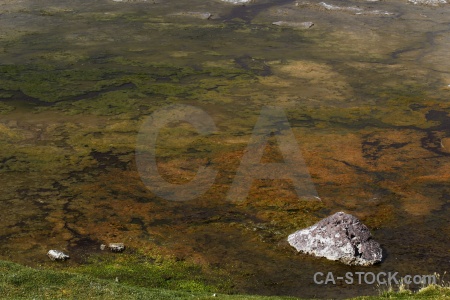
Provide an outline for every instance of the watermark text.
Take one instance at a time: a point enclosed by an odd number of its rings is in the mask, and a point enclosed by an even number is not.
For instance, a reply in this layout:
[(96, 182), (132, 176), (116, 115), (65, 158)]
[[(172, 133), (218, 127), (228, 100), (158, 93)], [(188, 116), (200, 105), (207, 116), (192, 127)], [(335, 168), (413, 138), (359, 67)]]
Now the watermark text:
[(381, 285), (398, 285), (402, 283), (408, 285), (413, 284), (420, 285), (418, 284), (425, 285), (436, 284), (436, 275), (410, 275), (400, 276), (398, 272), (380, 272), (376, 273), (372, 272), (347, 272), (342, 276), (338, 276), (331, 272), (324, 273), (322, 272), (316, 272), (313, 277), (314, 284), (325, 285), (329, 284), (334, 285), (342, 282), (349, 285), (354, 284), (366, 284), (370, 285), (374, 284)]

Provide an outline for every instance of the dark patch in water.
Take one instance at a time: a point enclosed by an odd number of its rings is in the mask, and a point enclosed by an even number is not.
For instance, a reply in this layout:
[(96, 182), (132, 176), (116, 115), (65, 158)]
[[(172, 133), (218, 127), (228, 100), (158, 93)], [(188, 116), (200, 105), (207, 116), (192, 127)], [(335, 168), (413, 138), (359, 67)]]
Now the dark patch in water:
[(441, 150), (442, 149), (441, 144), (441, 138), (437, 136), (435, 131), (427, 131), (427, 136), (421, 139), (421, 147), (427, 150), (442, 156), (450, 156), (450, 154)]
[(430, 129), (430, 130), (439, 131), (443, 131), (448, 135), (450, 135), (450, 119), (449, 112), (446, 111), (430, 110), (425, 116), (428, 121), (433, 121), (440, 122), (440, 124), (431, 128)]
[(442, 202), (443, 203), (441, 207), (437, 209), (432, 211), (432, 215), (438, 218), (444, 218), (447, 220), (446, 223), (450, 223), (450, 216), (449, 212), (450, 208), (450, 189), (446, 188), (448, 185), (447, 186), (441, 185), (437, 185), (433, 188), (437, 189), (442, 190), (442, 193), (440, 198)]
[(16, 91), (4, 90), (0, 89), (0, 92), (5, 92), (10, 94), (11, 96), (7, 98), (0, 98), (0, 102), (4, 102), (15, 107), (20, 107), (21, 105), (22, 104), (36, 106), (41, 106), (46, 107), (51, 106), (55, 103), (50, 102), (42, 101), (37, 98), (32, 97), (25, 94), (21, 91)]
[(292, 127), (304, 127), (313, 128), (316, 126), (316, 122), (314, 120), (311, 116), (304, 114), (306, 115), (301, 115), (300, 118), (290, 119), (289, 122)]
[(104, 152), (92, 151), (90, 154), (93, 158), (97, 160), (99, 168), (104, 169), (107, 167), (111, 167), (118, 168), (122, 170), (126, 170), (128, 166), (129, 162), (119, 160), (119, 155), (112, 152), (113, 151)]
[(5, 166), (5, 164), (9, 161), (11, 161), (13, 164), (16, 160), (17, 162), (17, 157), (15, 156), (9, 156), (11, 157), (7, 157), (0, 161), (0, 170), (5, 169), (8, 171), (10, 170), (10, 167), (9, 166)]
[(421, 139), (421, 144), (422, 148), (437, 154), (441, 156), (450, 156), (450, 153), (442, 151), (441, 140), (442, 137), (438, 133), (445, 133), (446, 137), (450, 136), (450, 117), (448, 112), (444, 111), (434, 110), (430, 110), (425, 116), (428, 121), (433, 121), (441, 123), (426, 130), (425, 131), (427, 135)]
[(172, 83), (173, 81), (173, 79), (169, 77), (160, 77), (156, 78), (155, 82), (158, 83)]
[(411, 110), (416, 111), (418, 111), (422, 109), (427, 107), (428, 106), (418, 103), (413, 103), (408, 106)]
[[(185, 222), (197, 224), (205, 224), (218, 222), (223, 223), (241, 222), (245, 221), (249, 219), (249, 215), (238, 211), (229, 210), (223, 211), (222, 212), (220, 208), (216, 209), (210, 209), (198, 211), (188, 214), (187, 214), (182, 218), (178, 220), (183, 223)], [(261, 221), (253, 217), (253, 221), (257, 221), (259, 222)]]
[(259, 76), (269, 76), (273, 74), (269, 66), (265, 64), (264, 60), (252, 58), (251, 56), (247, 55), (236, 58), (235, 57), (235, 62), (241, 67), (246, 70), (251, 71), (256, 75)]
[(147, 226), (143, 220), (142, 219), (142, 218), (133, 217), (130, 222), (130, 224), (134, 224), (139, 225), (141, 229), (143, 232), (147, 232)]
[(108, 87), (102, 90), (98, 91), (96, 91), (88, 92), (82, 95), (59, 100), (53, 103), (55, 103), (65, 101), (73, 101), (84, 100), (97, 97), (105, 93), (117, 91), (122, 90), (134, 89), (137, 87), (132, 83), (126, 83), (121, 85)]
[(101, 252), (100, 248), (101, 242), (93, 240), (86, 236), (82, 236), (71, 243), (67, 250), (70, 255), (71, 260), (77, 263), (85, 263), (91, 254)]
[(246, 23), (250, 23), (260, 12), (271, 8), (271, 7), (283, 5), (294, 2), (291, 0), (274, 0), (269, 2), (244, 5), (237, 6), (230, 11), (230, 13), (217, 20), (226, 22), (230, 22), (234, 19), (240, 19), (246, 22)]
[(399, 149), (409, 144), (410, 143), (404, 142), (406, 143), (387, 143), (384, 141), (380, 139), (371, 139), (371, 137), (367, 135), (362, 143), (362, 149), (363, 157), (368, 160), (375, 161), (379, 159), (383, 154), (382, 153), (383, 151), (391, 148), (394, 149)]
[(158, 226), (171, 225), (175, 222), (174, 221), (173, 219), (157, 219), (155, 220), (148, 225), (151, 226)]
[(70, 97), (65, 98), (50, 102), (43, 101), (37, 98), (32, 97), (25, 94), (21, 91), (0, 90), (11, 94), (13, 96), (6, 98), (0, 98), (0, 102), (4, 102), (14, 106), (21, 103), (24, 103), (29, 105), (47, 107), (52, 106), (60, 102), (71, 101), (69, 102), (83, 100), (94, 98), (106, 93), (123, 90), (135, 89), (137, 87), (132, 83), (126, 83), (121, 85), (115, 86), (110, 86), (103, 89), (99, 91), (94, 91), (88, 92), (78, 96)]

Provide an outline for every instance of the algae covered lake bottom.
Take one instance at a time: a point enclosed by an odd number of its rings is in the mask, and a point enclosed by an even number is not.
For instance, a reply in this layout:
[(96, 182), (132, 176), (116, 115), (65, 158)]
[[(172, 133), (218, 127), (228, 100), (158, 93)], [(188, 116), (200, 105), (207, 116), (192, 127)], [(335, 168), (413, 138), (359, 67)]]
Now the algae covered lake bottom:
[[(450, 87), (450, 24), (446, 18), (450, 5), (431, 6), (414, 5), (405, 1), (375, 2), (351, 1), (329, 1), (329, 10), (319, 1), (255, 1), (245, 6), (216, 1), (139, 1), (119, 2), (103, 0), (86, 3), (82, 1), (49, 1), (45, 7), (31, 1), (0, 1), (0, 174), (2, 181), (0, 197), (0, 259), (37, 267), (65, 269), (138, 286), (184, 290), (326, 298), (340, 298), (377, 294), (377, 286), (364, 284), (316, 285), (312, 279), (317, 271), (342, 276), (347, 272), (397, 272), (402, 275), (442, 274), (449, 270), (450, 128), (449, 105)], [(255, 179), (243, 201), (233, 201), (228, 196), (258, 119), (268, 105), (284, 112), (300, 149), (295, 154), (308, 167), (308, 179), (321, 201), (312, 201), (298, 196), (293, 182), (281, 179)], [(372, 267), (352, 267), (296, 253), (285, 241), (288, 235), (340, 210), (361, 218), (384, 249), (385, 261)], [(135, 153), (141, 151), (138, 136), (149, 117), (173, 104), (199, 108), (211, 118), (217, 130), (204, 136), (187, 122), (172, 123), (160, 130), (155, 154), (160, 177), (173, 184), (186, 184), (193, 180), (200, 166), (206, 166), (217, 173), (212, 185), (202, 194), (189, 201), (171, 201), (159, 196), (144, 183)], [(277, 131), (272, 134), (263, 152), (262, 163), (284, 162)], [(45, 254), (51, 248), (67, 252), (72, 259), (58, 265), (49, 261)], [(128, 249), (118, 255), (101, 251), (99, 245), (110, 242), (124, 242)], [(277, 21), (315, 23), (309, 30), (271, 24)]]

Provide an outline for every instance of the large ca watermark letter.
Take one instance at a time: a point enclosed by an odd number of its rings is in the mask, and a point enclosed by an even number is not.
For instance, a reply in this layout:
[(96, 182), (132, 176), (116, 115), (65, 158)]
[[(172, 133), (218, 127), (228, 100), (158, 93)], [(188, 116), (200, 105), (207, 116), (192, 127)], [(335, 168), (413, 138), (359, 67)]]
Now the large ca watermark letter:
[[(251, 187), (252, 183), (254, 179), (290, 179), (293, 183), (298, 197), (310, 200), (317, 200), (319, 199), (293, 133), (283, 109), (278, 107), (266, 106), (262, 110), (245, 153), (230, 190), (227, 196), (227, 200), (232, 201), (238, 201), (245, 200)], [(262, 164), (261, 159), (263, 155), (265, 147), (271, 134), (275, 134), (279, 147), (280, 151), (283, 155), (284, 163), (272, 163)]]
[(155, 112), (145, 121), (140, 130), (137, 138), (136, 153), (136, 163), (139, 174), (146, 187), (150, 189), (154, 194), (165, 199), (175, 201), (184, 201), (193, 199), (205, 193), (213, 184), (218, 172), (208, 167), (200, 166), (196, 175), (191, 181), (185, 184), (173, 184), (166, 181), (159, 175), (156, 159), (156, 144), (159, 130), (173, 122), (188, 122), (202, 135), (210, 134), (217, 130), (213, 121), (209, 115), (201, 109), (187, 105), (173, 105)]

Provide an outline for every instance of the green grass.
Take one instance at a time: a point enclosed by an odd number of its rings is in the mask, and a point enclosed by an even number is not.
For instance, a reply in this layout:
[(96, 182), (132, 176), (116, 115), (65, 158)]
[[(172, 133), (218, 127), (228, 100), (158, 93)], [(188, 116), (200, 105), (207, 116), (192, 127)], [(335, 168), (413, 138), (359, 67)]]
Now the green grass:
[[(355, 300), (367, 300), (390, 299), (439, 299), (450, 299), (450, 286), (443, 283), (441, 285), (435, 284), (429, 285), (422, 288), (419, 291), (415, 292), (405, 288), (402, 284), (394, 290), (391, 286), (388, 290), (381, 290), (379, 296), (364, 296), (355, 298)], [(438, 281), (440, 277), (437, 275)]]
[[(170, 290), (158, 288), (148, 288), (133, 286), (111, 280), (101, 279), (88, 275), (71, 273), (44, 269), (40, 270), (22, 266), (11, 262), (0, 261), (0, 299), (122, 299), (200, 299), (258, 299), (262, 297), (254, 296), (228, 295), (218, 294), (214, 297), (212, 292), (193, 292)], [(295, 299), (284, 297), (266, 297), (263, 299)]]
[[(150, 288), (139, 286), (134, 286), (108, 279), (100, 279), (91, 275), (71, 273), (44, 269), (40, 270), (22, 266), (13, 262), (0, 261), (0, 299), (7, 299), (163, 299), (258, 299), (272, 300), (279, 299), (297, 299), (290, 297), (267, 297), (259, 296), (215, 294), (211, 291), (195, 292), (157, 288)], [(379, 296), (362, 297), (354, 298), (359, 300), (388, 299), (450, 299), (450, 287), (432, 285), (422, 289), (416, 293), (403, 289), (397, 292), (391, 291), (381, 292)]]
[(107, 256), (94, 256), (89, 259), (89, 263), (79, 266), (70, 268), (66, 271), (90, 276), (101, 279), (116, 281), (131, 286), (150, 288), (160, 288), (170, 290), (181, 290), (189, 292), (219, 292), (226, 293), (231, 291), (230, 287), (231, 283), (223, 279), (223, 276), (211, 274), (211, 271), (207, 273), (203, 270), (201, 266), (183, 261), (177, 261), (168, 257), (164, 258), (155, 256), (148, 256), (128, 254), (129, 255)]

